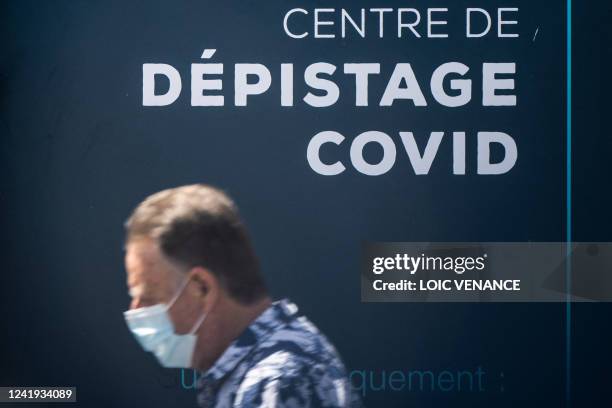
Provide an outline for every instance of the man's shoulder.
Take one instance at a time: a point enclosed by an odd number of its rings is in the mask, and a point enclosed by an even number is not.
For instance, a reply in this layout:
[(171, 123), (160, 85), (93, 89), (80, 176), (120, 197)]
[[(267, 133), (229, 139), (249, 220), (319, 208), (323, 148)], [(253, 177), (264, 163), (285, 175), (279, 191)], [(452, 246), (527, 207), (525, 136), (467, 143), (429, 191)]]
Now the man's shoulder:
[(335, 408), (361, 407), (359, 399), (354, 392), (341, 362), (337, 359), (331, 359), (326, 363), (321, 359), (313, 358), (308, 352), (304, 353), (284, 347), (268, 349), (260, 355), (246, 371), (238, 386), (234, 402), (234, 407), (242, 407), (261, 406), (281, 408), (315, 408), (324, 407)]
[(320, 330), (304, 316), (300, 316), (272, 333), (271, 335), (259, 343), (255, 355), (261, 359), (270, 356), (278, 356), (271, 361), (283, 360), (287, 363), (298, 364), (306, 364), (311, 366), (317, 363), (330, 364), (336, 363), (342, 365), (340, 358), (336, 350), (326, 337)]
[(276, 403), (269, 406), (308, 407), (326, 406), (333, 407), (357, 406), (351, 402), (351, 388), (345, 368), (335, 349), (322, 333), (305, 317), (299, 317), (276, 331), (259, 344), (250, 356), (237, 395), (238, 407), (242, 403), (256, 399), (274, 398)]

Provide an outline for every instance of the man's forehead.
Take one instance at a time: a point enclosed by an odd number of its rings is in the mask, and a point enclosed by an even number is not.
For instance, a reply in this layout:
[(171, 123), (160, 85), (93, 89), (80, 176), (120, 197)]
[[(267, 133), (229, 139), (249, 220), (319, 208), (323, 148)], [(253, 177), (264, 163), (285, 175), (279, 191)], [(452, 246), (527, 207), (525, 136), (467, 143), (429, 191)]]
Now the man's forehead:
[(126, 256), (128, 261), (137, 262), (154, 262), (161, 258), (161, 253), (158, 244), (151, 239), (145, 238), (144, 238), (131, 241), (126, 244)]
[(140, 290), (147, 289), (152, 286), (156, 286), (166, 284), (171, 277), (172, 273), (172, 268), (168, 261), (164, 259), (157, 245), (152, 241), (138, 241), (130, 242), (126, 247), (126, 255), (125, 260), (127, 272), (127, 282), (129, 287), (145, 285), (145, 289), (137, 289)]

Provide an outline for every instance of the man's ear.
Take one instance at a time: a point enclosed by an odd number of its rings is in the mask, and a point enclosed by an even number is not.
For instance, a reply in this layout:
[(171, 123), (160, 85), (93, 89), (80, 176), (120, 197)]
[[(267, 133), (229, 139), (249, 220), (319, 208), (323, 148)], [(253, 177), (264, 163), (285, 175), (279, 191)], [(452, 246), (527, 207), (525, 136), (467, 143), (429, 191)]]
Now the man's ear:
[(195, 284), (197, 295), (202, 301), (206, 303), (206, 307), (207, 311), (215, 304), (221, 291), (219, 279), (211, 272), (207, 269), (200, 266), (197, 266), (191, 269), (192, 280)]

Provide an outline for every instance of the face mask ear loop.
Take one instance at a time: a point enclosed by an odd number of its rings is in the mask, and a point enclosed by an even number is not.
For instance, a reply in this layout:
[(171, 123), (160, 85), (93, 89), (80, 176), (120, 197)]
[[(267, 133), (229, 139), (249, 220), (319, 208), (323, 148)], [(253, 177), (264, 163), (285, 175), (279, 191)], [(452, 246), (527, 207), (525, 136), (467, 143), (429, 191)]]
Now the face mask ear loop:
[(198, 320), (191, 331), (190, 332), (191, 335), (195, 334), (195, 332), (197, 332), (203, 323), (207, 315), (207, 313), (204, 313)]
[(183, 292), (187, 286), (190, 281), (191, 277), (187, 277), (181, 285), (181, 286), (172, 299), (168, 304), (167, 302), (167, 309), (170, 309), (172, 306), (177, 300)]

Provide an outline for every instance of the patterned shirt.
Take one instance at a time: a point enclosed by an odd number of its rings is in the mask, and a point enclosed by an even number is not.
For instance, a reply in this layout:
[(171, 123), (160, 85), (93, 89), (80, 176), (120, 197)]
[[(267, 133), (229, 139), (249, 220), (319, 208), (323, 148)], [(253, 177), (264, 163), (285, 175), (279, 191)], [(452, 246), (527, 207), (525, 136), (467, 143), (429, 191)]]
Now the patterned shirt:
[(351, 385), (345, 368), (337, 352), (325, 337), (306, 317), (297, 315), (297, 306), (286, 299), (275, 302), (250, 324), (238, 338), (234, 340), (212, 367), (197, 380), (198, 404), (203, 408), (245, 408), (258, 407), (275, 408), (362, 407), (359, 398)]

